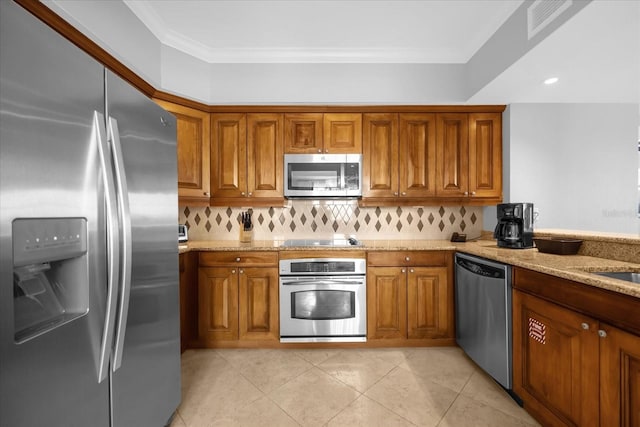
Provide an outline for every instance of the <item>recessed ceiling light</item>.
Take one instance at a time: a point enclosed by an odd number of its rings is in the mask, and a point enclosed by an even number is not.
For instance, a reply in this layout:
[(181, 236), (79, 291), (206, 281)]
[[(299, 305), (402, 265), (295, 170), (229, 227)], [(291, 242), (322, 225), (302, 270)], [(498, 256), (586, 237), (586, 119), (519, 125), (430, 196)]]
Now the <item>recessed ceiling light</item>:
[(544, 81), (544, 84), (549, 85), (556, 83), (559, 79), (556, 77), (552, 77), (547, 79)]

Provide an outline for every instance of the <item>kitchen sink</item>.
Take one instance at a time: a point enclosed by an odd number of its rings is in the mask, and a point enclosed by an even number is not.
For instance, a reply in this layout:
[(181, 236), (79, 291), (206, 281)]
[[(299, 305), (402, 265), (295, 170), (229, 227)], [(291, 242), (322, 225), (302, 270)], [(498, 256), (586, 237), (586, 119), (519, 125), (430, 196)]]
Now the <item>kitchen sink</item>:
[(595, 272), (595, 274), (616, 279), (630, 282), (640, 284), (640, 273), (628, 272)]

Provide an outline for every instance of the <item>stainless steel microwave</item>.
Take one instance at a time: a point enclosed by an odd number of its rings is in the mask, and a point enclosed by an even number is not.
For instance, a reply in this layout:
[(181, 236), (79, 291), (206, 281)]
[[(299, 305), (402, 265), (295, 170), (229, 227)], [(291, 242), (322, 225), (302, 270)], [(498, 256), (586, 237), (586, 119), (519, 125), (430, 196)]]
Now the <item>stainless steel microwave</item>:
[(290, 198), (299, 198), (303, 197), (316, 198), (328, 197), (333, 198), (354, 198), (362, 196), (362, 154), (285, 154), (284, 159), (284, 196)]

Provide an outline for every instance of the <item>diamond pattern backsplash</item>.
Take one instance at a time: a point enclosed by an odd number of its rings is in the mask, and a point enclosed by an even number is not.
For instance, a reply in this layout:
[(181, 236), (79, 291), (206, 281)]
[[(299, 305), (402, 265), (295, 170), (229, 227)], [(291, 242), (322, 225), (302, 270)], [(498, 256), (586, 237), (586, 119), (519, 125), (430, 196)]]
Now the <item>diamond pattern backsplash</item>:
[[(286, 207), (252, 208), (253, 238), (257, 240), (285, 239), (330, 238), (335, 234), (352, 235), (362, 240), (387, 239), (449, 239), (453, 232), (466, 233), (469, 239), (480, 236), (482, 229), (482, 207), (465, 206), (395, 207), (359, 207), (356, 201), (312, 201), (290, 200)], [(241, 214), (248, 208), (215, 207), (185, 207), (180, 209), (179, 222), (187, 225), (190, 240), (238, 240)]]

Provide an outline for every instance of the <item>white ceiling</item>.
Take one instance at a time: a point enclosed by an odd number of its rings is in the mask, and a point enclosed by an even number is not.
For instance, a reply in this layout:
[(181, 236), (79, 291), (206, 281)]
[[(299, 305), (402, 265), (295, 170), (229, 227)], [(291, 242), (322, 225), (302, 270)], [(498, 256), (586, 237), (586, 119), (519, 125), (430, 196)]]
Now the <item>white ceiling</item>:
[(517, 8), (524, 0), (423, 0), (419, 1), (311, 0), (276, 1), (266, 0), (207, 1), (189, 0), (124, 0), (127, 5), (155, 35), (163, 43), (210, 63), (338, 62), (415, 63), (465, 63)]
[[(220, 0), (123, 0), (161, 42), (209, 63), (422, 63), (441, 64), (466, 63), (521, 4), (524, 0), (389, 0), (295, 0), (291, 1), (249, 0), (224, 1)], [(567, 102), (640, 102), (640, 0), (594, 0), (469, 99), (468, 103)], [(561, 80), (553, 86), (542, 86), (542, 80), (555, 75)]]

